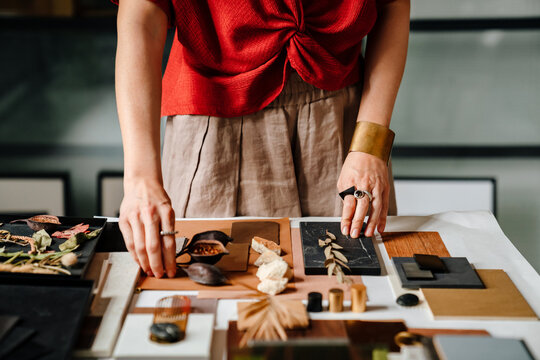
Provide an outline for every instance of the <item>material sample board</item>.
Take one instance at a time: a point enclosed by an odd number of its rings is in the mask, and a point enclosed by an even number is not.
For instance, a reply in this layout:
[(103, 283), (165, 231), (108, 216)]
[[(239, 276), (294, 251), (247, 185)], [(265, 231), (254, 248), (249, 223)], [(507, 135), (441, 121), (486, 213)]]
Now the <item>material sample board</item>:
[[(139, 288), (145, 290), (198, 290), (200, 298), (237, 298), (243, 291), (244, 299), (246, 294), (252, 294), (253, 290), (249, 290), (242, 284), (245, 284), (252, 288), (256, 288), (260, 281), (256, 276), (258, 268), (253, 265), (258, 255), (254, 250), (250, 249), (249, 264), (246, 271), (224, 271), (224, 274), (233, 284), (216, 287), (203, 285), (190, 280), (182, 270), (178, 270), (176, 277), (171, 279), (165, 278), (160, 279), (143, 275), (139, 284)], [(227, 234), (231, 234), (231, 227), (238, 220), (187, 220), (185, 221), (177, 221), (174, 226), (179, 232), (178, 236), (181, 236), (189, 238), (198, 233), (211, 230), (217, 230), (222, 231)], [(278, 225), (279, 231), (280, 246), (282, 249), (282, 257), (294, 271), (289, 220), (288, 218), (272, 219), (272, 221)], [(287, 284), (287, 289), (282, 293), (277, 296), (294, 291), (295, 285), (293, 280)], [(259, 220), (244, 220), (241, 222), (248, 222), (259, 223)], [(263, 223), (268, 223), (268, 221), (263, 221)], [(232, 242), (236, 242), (235, 238)]]
[(451, 257), (438, 232), (386, 232), (382, 234), (383, 243), (390, 258), (397, 257), (412, 257), (416, 254), (427, 254), (436, 255), (440, 257)]
[(513, 360), (533, 360), (533, 358), (522, 341), (517, 339), (500, 338), (483, 336), (437, 335), (433, 339), (433, 343), (438, 355), (441, 360), (464, 360), (468, 359)]
[(190, 314), (188, 319), (185, 338), (177, 343), (169, 344), (161, 344), (151, 341), (149, 335), (149, 330), (153, 320), (153, 315), (147, 314), (129, 314), (126, 319), (116, 346), (114, 353), (115, 359), (158, 359), (162, 360), (167, 359), (187, 359), (198, 360), (209, 359), (214, 325), (214, 315), (210, 314)]
[(351, 271), (344, 268), (345, 274), (364, 275), (381, 275), (381, 267), (373, 243), (372, 238), (362, 236), (356, 239), (342, 235), (339, 222), (300, 222), (300, 227), (302, 243), (305, 275), (324, 275), (328, 273), (324, 263), (326, 259), (323, 248), (319, 246), (318, 240), (326, 238), (326, 229), (337, 237), (334, 242), (343, 247), (340, 251), (347, 259)]
[(534, 311), (523, 297), (512, 281), (503, 270), (476, 270), (486, 289), (429, 289), (423, 288), (422, 292), (427, 302), (434, 319), (438, 320), (449, 319), (478, 319), (539, 320)]
[(484, 285), (479, 277), (466, 258), (462, 257), (441, 258), (448, 271), (444, 273), (440, 272), (432, 272), (434, 279), (408, 279), (404, 270), (403, 264), (411, 263), (415, 263), (414, 258), (404, 257), (394, 257), (392, 260), (399, 276), (403, 287), (408, 289), (429, 288), (474, 288), (483, 289)]

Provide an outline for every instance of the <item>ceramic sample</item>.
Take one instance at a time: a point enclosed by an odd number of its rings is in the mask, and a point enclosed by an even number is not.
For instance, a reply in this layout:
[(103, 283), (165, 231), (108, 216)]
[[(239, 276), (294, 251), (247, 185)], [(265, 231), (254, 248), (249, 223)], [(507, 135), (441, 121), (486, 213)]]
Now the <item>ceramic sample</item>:
[(415, 262), (414, 258), (394, 257), (392, 260), (394, 264), (401, 281), (403, 288), (413, 289), (424, 288), (472, 288), (479, 289), (484, 288), (484, 285), (466, 258), (462, 257), (440, 258), (448, 270), (447, 272), (433, 273), (434, 278), (426, 279), (408, 279), (403, 268), (403, 264), (411, 263)]

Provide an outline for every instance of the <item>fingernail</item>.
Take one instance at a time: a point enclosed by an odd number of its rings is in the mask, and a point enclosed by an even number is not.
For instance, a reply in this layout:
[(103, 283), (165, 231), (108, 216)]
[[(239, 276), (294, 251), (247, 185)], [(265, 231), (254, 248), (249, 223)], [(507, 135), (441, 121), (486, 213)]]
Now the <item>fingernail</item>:
[(353, 229), (351, 235), (352, 238), (357, 238), (359, 233), (359, 230), (357, 229)]
[(155, 274), (156, 278), (161, 278), (163, 275), (163, 273), (157, 273)]
[(174, 278), (176, 274), (177, 273), (173, 271), (169, 271), (171, 272), (168, 272), (168, 277), (170, 278)]
[(342, 229), (342, 234), (346, 236), (349, 234), (349, 227), (347, 226), (343, 226)]
[(153, 276), (153, 273), (151, 271), (148, 271), (146, 272), (147, 276), (151, 276), (149, 277)]

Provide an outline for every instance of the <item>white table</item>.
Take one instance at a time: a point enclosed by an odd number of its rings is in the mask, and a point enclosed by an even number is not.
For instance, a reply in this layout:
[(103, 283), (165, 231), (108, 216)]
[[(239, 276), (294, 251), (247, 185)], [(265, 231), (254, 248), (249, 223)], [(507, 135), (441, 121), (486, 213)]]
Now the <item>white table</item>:
[[(449, 212), (428, 216), (389, 217), (386, 231), (437, 231), (441, 236), (449, 252), (456, 257), (466, 257), (478, 269), (504, 269), (536, 313), (540, 315), (540, 276), (518, 251), (504, 234), (492, 214), (484, 211), (476, 212)], [(425, 303), (412, 308), (399, 307), (395, 302), (395, 295), (389, 280), (389, 276), (363, 276), (363, 281), (367, 288), (369, 300), (367, 312), (359, 314), (350, 312), (336, 313), (310, 313), (311, 319), (353, 319), (370, 320), (403, 319), (408, 327), (426, 328), (486, 329), (492, 336), (523, 339), (535, 357), (540, 359), (540, 322), (536, 321), (432, 320)], [(212, 348), (212, 359), (223, 359), (226, 355), (226, 332), (229, 320), (237, 320), (236, 305), (237, 300), (220, 300), (218, 304), (217, 317)], [(136, 307), (153, 307), (159, 298), (173, 294), (186, 294), (193, 295), (198, 292), (174, 291), (142, 291), (136, 303)], [(392, 265), (381, 239), (380, 235), (376, 235), (376, 243), (387, 271), (392, 271)], [(299, 221), (339, 221), (339, 218), (291, 218), (291, 228), (298, 227)]]

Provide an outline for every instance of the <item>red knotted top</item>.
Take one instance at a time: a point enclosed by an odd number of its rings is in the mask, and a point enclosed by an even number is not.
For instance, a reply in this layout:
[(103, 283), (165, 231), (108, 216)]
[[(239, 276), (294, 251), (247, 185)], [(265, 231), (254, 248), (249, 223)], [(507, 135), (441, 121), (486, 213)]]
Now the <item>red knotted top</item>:
[(337, 90), (359, 81), (361, 74), (361, 41), (374, 25), (377, 15), (375, 0), (215, 0), (211, 1), (193, 0), (150, 0), (162, 8), (167, 14), (171, 26), (176, 26), (176, 34), (163, 80), (162, 115), (199, 114), (226, 117), (245, 115), (262, 109), (278, 96), (286, 83), (292, 67), (307, 82), (324, 90)]

